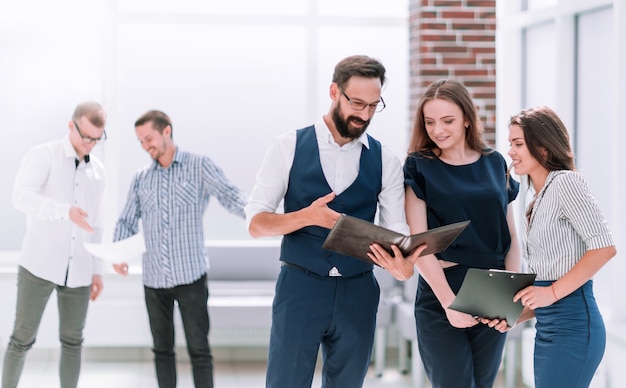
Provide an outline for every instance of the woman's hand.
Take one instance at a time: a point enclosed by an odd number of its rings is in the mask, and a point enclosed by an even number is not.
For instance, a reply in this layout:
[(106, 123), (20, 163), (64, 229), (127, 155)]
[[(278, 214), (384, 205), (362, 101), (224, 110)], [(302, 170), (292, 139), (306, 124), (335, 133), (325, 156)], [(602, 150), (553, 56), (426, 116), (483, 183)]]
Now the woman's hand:
[(468, 328), (476, 325), (480, 322), (476, 318), (471, 315), (447, 308), (445, 308), (445, 312), (448, 320), (453, 327), (458, 328)]
[(426, 245), (424, 244), (415, 249), (412, 254), (405, 258), (399, 248), (393, 244), (391, 247), (393, 252), (393, 256), (391, 255), (377, 243), (372, 243), (370, 247), (371, 252), (368, 252), (368, 256), (378, 265), (387, 271), (398, 280), (405, 281), (413, 276), (415, 264), (419, 256), (426, 247)]
[(504, 333), (512, 329), (513, 328), (508, 326), (508, 322), (506, 320), (494, 319), (483, 318), (479, 318), (480, 323), (484, 324), (502, 333)]
[(513, 302), (520, 300), (523, 306), (531, 310), (538, 308), (549, 306), (556, 302), (557, 300), (551, 287), (529, 286), (518, 292), (513, 298)]

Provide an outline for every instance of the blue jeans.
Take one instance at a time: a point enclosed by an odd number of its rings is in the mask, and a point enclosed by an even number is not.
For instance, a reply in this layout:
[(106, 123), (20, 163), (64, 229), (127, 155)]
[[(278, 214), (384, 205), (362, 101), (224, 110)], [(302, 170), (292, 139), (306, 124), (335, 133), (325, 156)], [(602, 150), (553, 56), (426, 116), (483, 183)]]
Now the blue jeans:
[(207, 279), (206, 274), (193, 283), (166, 289), (159, 289), (144, 287), (145, 299), (153, 340), (153, 351), (157, 380), (160, 388), (175, 388), (177, 380), (176, 373), (175, 339), (173, 313), (175, 300), (178, 304), (183, 324), (189, 356), (191, 360), (195, 388), (213, 388), (213, 365), (212, 356), (208, 340), (209, 326), (209, 320), (207, 303), (208, 295)]
[(61, 388), (76, 388), (80, 372), (83, 336), (83, 332), (89, 301), (90, 287), (69, 288), (38, 278), (20, 266), (18, 270), (16, 314), (13, 332), (5, 353), (2, 380), (2, 388), (12, 388), (17, 387), (23, 368), (26, 354), (35, 342), (36, 336), (45, 307), (53, 290), (57, 290), (57, 297), (61, 348), (60, 369), (60, 378)]

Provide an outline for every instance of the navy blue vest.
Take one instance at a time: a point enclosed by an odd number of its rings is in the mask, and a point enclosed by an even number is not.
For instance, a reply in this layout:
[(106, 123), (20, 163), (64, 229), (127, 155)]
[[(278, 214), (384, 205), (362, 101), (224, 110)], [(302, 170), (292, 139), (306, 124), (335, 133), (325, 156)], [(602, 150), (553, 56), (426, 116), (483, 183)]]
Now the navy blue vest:
[[(371, 270), (373, 265), (351, 257), (338, 254), (321, 247), (330, 230), (316, 226), (309, 226), (285, 235), (282, 239), (280, 260), (298, 265), (326, 277), (332, 267), (336, 267), (345, 278)], [(325, 178), (321, 165), (315, 128), (311, 126), (297, 131), (296, 148), (292, 167), (290, 171), (288, 187), (284, 199), (284, 213), (293, 212), (309, 206), (313, 201), (332, 191)], [(373, 222), (377, 210), (378, 198), (382, 185), (382, 148), (380, 143), (368, 135), (370, 148), (362, 146), (358, 176), (352, 184), (327, 205), (333, 210)]]

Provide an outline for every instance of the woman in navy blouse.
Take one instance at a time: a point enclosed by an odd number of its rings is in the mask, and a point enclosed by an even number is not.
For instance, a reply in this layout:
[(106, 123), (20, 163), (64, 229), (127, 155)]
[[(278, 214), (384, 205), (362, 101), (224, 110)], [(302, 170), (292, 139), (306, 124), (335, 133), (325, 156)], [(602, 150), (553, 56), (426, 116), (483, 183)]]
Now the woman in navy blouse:
[(517, 197), (519, 183), (508, 177), (506, 162), (501, 154), (486, 146), (482, 138), (482, 127), (474, 104), (467, 89), (461, 83), (450, 80), (441, 80), (430, 85), (420, 100), (410, 142), (409, 153), (404, 166), (406, 192), (405, 204), (407, 219), (412, 234), (456, 222), (471, 220), (469, 225), (446, 251), (433, 255), (426, 255), (418, 259), (412, 255), (405, 261), (396, 249), (392, 258), (375, 244), (372, 249), (377, 262), (401, 281), (413, 275), (413, 262), (417, 266), (420, 275), (415, 304), (415, 315), (419, 350), (427, 374), (433, 387), (492, 387), (498, 371), (505, 341), (504, 334), (480, 323), (475, 317), (447, 308), (452, 302), (469, 268), (520, 270), (520, 255), (511, 202)]
[[(603, 356), (606, 342), (605, 327), (593, 294), (592, 276), (617, 253), (606, 221), (584, 177), (576, 172), (567, 129), (554, 111), (547, 107), (537, 107), (525, 110), (510, 119), (510, 154), (516, 175), (527, 175), (534, 198), (528, 207), (526, 221), (526, 242), (523, 252), (530, 271), (537, 274), (535, 285), (521, 291), (514, 297), (514, 301), (521, 300), (525, 308), (518, 322), (536, 317), (536, 331), (534, 359), (535, 387), (588, 387)], [(503, 321), (495, 327), (502, 331), (508, 330)]]

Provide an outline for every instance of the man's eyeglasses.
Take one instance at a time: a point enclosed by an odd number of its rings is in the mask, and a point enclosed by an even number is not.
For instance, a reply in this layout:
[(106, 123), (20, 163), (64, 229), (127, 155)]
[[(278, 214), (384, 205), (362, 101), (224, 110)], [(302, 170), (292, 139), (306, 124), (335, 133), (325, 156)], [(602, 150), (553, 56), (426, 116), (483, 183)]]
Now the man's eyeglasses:
[(385, 109), (386, 105), (382, 97), (381, 97), (379, 102), (375, 103), (368, 104), (364, 102), (360, 101), (356, 101), (347, 96), (345, 92), (340, 88), (343, 95), (348, 101), (352, 109), (358, 111), (362, 111), (366, 108), (368, 108), (370, 112), (380, 112)]
[(103, 136), (99, 137), (100, 138), (95, 138), (83, 135), (77, 123), (73, 120), (74, 125), (78, 133), (82, 140), (83, 144), (87, 145), (92, 143), (96, 143), (107, 139), (106, 131), (103, 132)]

